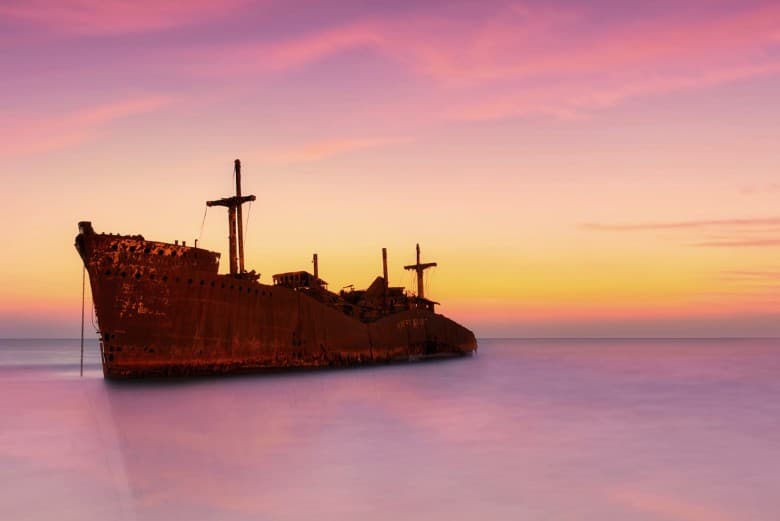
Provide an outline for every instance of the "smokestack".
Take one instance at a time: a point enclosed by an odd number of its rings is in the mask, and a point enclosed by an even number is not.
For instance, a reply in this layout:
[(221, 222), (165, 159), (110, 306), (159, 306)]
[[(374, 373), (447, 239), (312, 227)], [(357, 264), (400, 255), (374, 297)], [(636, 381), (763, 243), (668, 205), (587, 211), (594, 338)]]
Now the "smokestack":
[(318, 270), (318, 254), (314, 252), (312, 261), (313, 263), (313, 267), (315, 283), (318, 283), (319, 279)]
[(386, 291), (389, 285), (388, 280), (387, 254), (387, 249), (382, 247), (383, 274), (383, 275), (385, 287)]
[(388, 279), (387, 254), (387, 249), (382, 247), (383, 274), (384, 281), (383, 304), (386, 309), (388, 305), (388, 290), (389, 286)]

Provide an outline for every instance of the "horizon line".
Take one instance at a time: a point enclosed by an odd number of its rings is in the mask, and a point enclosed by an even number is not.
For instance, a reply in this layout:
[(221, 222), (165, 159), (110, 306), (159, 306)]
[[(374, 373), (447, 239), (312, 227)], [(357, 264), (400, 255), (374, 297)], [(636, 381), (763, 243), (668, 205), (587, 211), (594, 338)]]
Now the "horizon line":
[[(496, 337), (478, 337), (477, 340), (761, 340), (780, 340), (780, 336), (667, 336), (637, 336), (633, 337), (617, 336), (613, 337), (597, 336), (545, 336), (529, 337), (519, 336), (515, 337), (507, 336), (498, 336)], [(80, 340), (80, 337), (0, 337), (0, 341), (17, 340)], [(85, 338), (85, 340), (101, 340), (96, 337)]]

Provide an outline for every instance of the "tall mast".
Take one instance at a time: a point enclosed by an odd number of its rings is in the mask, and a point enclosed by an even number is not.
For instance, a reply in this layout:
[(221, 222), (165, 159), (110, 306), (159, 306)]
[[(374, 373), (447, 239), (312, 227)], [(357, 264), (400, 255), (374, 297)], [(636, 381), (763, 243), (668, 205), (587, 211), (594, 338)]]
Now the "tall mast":
[(424, 298), (424, 283), (423, 274), (425, 269), (437, 266), (437, 263), (420, 263), (420, 248), (419, 243), (416, 246), (416, 264), (404, 266), (404, 269), (409, 270), (415, 270), (417, 277), (417, 283), (418, 289), (417, 294), (419, 298)]
[(242, 220), (242, 205), (247, 202), (256, 200), (255, 195), (241, 196), (241, 182), (240, 173), (241, 167), (240, 160), (236, 159), (234, 164), (236, 179), (236, 195), (234, 196), (205, 202), (208, 207), (215, 206), (223, 206), (228, 208), (229, 240), (229, 249), (230, 271), (231, 275), (241, 274), (245, 272), (244, 267), (243, 229)]
[[(238, 204), (237, 209), (237, 228), (238, 244), (239, 272), (242, 273), (245, 271), (244, 266), (243, 229), (242, 204)], [(236, 196), (240, 201), (241, 197), (241, 163), (239, 159), (235, 159), (234, 164), (236, 188)]]

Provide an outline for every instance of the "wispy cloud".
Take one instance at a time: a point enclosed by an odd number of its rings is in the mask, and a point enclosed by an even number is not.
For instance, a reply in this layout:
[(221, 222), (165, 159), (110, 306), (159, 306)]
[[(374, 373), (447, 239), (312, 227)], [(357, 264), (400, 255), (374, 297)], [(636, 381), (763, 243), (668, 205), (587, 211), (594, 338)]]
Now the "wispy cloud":
[(706, 505), (694, 503), (684, 499), (637, 490), (621, 489), (610, 493), (611, 499), (632, 509), (641, 512), (660, 516), (671, 521), (735, 521), (728, 514), (719, 510)]
[(191, 51), (207, 55), (209, 66), (194, 70), (202, 74), (277, 72), (303, 67), (340, 53), (357, 49), (366, 49), (420, 78), (429, 80), (429, 94), (447, 89), (449, 103), (431, 107), (447, 118), (482, 120), (537, 114), (567, 118), (576, 117), (640, 96), (699, 89), (743, 79), (780, 73), (780, 54), (770, 50), (778, 46), (777, 26), (780, 21), (780, 6), (748, 6), (736, 11), (707, 10), (698, 16), (673, 22), (666, 18), (641, 22), (599, 24), (599, 31), (591, 30), (597, 13), (583, 6), (549, 7), (514, 5), (494, 5), (474, 14), (445, 18), (421, 8), (413, 17), (399, 15), (380, 18), (365, 16), (298, 35), (270, 41), (230, 44)]
[(238, 73), (251, 73), (259, 71), (282, 71), (304, 66), (338, 53), (357, 48), (382, 48), (385, 44), (386, 38), (379, 24), (369, 21), (360, 21), (334, 28), (317, 30), (295, 37), (274, 41), (254, 42), (224, 45), (214, 48), (198, 49), (193, 52), (206, 57), (210, 67), (206, 69), (197, 68), (191, 70), (205, 74), (222, 74), (228, 71)]
[(152, 95), (125, 99), (107, 103), (86, 107), (51, 117), (10, 120), (5, 120), (0, 128), (0, 157), (7, 157), (51, 150), (72, 146), (92, 138), (113, 122), (135, 115), (156, 111), (170, 104), (172, 99), (166, 96)]
[(717, 241), (705, 241), (694, 243), (693, 246), (704, 247), (723, 247), (727, 248), (736, 247), (771, 247), (780, 246), (780, 238), (769, 238), (767, 239), (741, 239)]
[(698, 220), (640, 223), (615, 224), (599, 223), (586, 223), (581, 226), (587, 230), (605, 231), (631, 231), (683, 229), (720, 228), (722, 227), (737, 228), (780, 225), (780, 217), (767, 217), (763, 218), (745, 218), (723, 219)]
[(645, 95), (654, 95), (705, 88), (729, 82), (765, 75), (780, 73), (780, 63), (761, 63), (752, 65), (712, 70), (693, 70), (669, 72), (654, 79), (643, 78), (642, 74), (617, 77), (605, 71), (604, 76), (598, 80), (573, 78), (560, 84), (541, 87), (527, 87), (519, 84), (511, 93), (488, 96), (487, 100), (461, 106), (449, 112), (454, 119), (477, 120), (487, 120), (518, 116), (537, 115), (549, 115), (564, 119), (580, 118), (593, 111), (617, 105), (626, 100)]
[(780, 217), (764, 217), (762, 218), (740, 218), (678, 221), (612, 224), (608, 223), (586, 223), (580, 226), (585, 230), (601, 232), (637, 232), (641, 233), (665, 231), (672, 232), (693, 232), (699, 235), (692, 240), (686, 237), (685, 244), (696, 247), (729, 248), (752, 247), (771, 247), (780, 246)]
[[(318, 63), (333, 56), (357, 50), (368, 51), (398, 74), (407, 74), (420, 84), (414, 96), (430, 117), (464, 120), (489, 120), (539, 114), (561, 118), (578, 118), (636, 97), (702, 89), (729, 82), (780, 73), (779, 5), (745, 5), (728, 8), (697, 7), (693, 16), (663, 17), (664, 8), (643, 18), (618, 19), (602, 7), (579, 4), (542, 5), (511, 2), (487, 2), (478, 9), (457, 5), (444, 17), (436, 3), (405, 6), (380, 13), (368, 7), (306, 26), (228, 33), (212, 22), (222, 16), (238, 24), (240, 17), (258, 19), (259, 28), (270, 21), (263, 17), (271, 2), (190, 0), (127, 1), (121, 0), (77, 0), (69, 2), (34, 1), (0, 4), (0, 19), (15, 25), (26, 24), (59, 34), (92, 35), (120, 35), (198, 24), (210, 27), (201, 39), (177, 42), (163, 51), (167, 69), (203, 76), (278, 74)], [(285, 12), (284, 2), (272, 7)], [(162, 61), (158, 53), (149, 62)]]
[(742, 186), (740, 190), (743, 194), (747, 195), (764, 194), (774, 194), (780, 192), (780, 183), (769, 182), (771, 183), (759, 183), (746, 185)]
[(750, 281), (763, 280), (770, 280), (768, 281), (780, 280), (780, 270), (727, 270), (722, 272), (722, 275), (737, 280), (746, 280)]
[[(483, 47), (489, 53), (470, 56), (466, 53), (466, 69), (472, 77), (493, 78), (503, 82), (502, 88), (486, 94), (480, 101), (455, 108), (452, 115), (467, 119), (491, 119), (537, 113), (544, 113), (562, 117), (578, 117), (590, 111), (612, 106), (634, 97), (705, 88), (724, 83), (753, 77), (780, 73), (780, 58), (767, 50), (776, 44), (776, 29), (780, 16), (780, 8), (775, 7), (751, 7), (737, 13), (707, 13), (692, 22), (688, 20), (671, 23), (667, 20), (627, 24), (614, 27), (607, 25), (596, 35), (585, 33), (584, 26), (592, 22), (584, 11), (580, 16), (549, 16), (550, 25), (547, 31), (528, 41), (522, 37), (516, 40), (507, 36), (511, 31), (495, 31), (487, 38), (495, 41)], [(461, 53), (452, 53), (447, 63), (464, 65)], [(506, 29), (510, 18), (500, 23)], [(446, 79), (447, 73), (438, 74), (439, 79)]]
[(242, 4), (246, 4), (248, 0), (223, 0), (219, 2), (208, 0), (139, 0), (130, 2), (125, 0), (71, 0), (64, 2), (45, 0), (28, 0), (24, 2), (9, 2), (0, 4), (0, 20), (19, 21), (31, 24), (44, 26), (49, 30), (71, 34), (97, 35), (116, 34), (165, 29), (210, 20), (217, 16), (232, 13), (235, 8)]
[(272, 150), (262, 150), (262, 156), (265, 161), (280, 163), (295, 163), (316, 161), (358, 150), (366, 149), (404, 141), (402, 138), (386, 137), (361, 137), (357, 138), (347, 138), (312, 141), (298, 146)]
[(732, 302), (741, 301), (748, 304), (769, 305), (776, 306), (780, 299), (780, 270), (746, 269), (742, 270), (724, 270), (715, 276), (719, 289), (700, 293), (702, 296), (721, 297), (726, 297)]

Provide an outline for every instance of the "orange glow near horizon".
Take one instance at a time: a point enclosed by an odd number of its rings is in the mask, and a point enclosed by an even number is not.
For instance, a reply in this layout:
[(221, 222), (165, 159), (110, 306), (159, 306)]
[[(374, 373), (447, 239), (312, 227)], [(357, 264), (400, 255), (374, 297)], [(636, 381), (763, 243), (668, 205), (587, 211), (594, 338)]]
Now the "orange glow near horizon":
[(5, 228), (0, 268), (0, 336), (72, 336), (68, 317), (79, 317), (81, 266), (73, 245), (77, 221), (90, 219), (98, 232), (137, 234), (159, 241), (186, 240), (223, 253), (222, 272), (226, 271), (226, 214), (217, 207), (209, 210), (201, 233), (205, 201), (231, 194), (233, 158), (243, 159), (245, 193), (258, 196), (247, 215), (246, 261), (269, 284), (273, 273), (310, 268), (311, 253), (319, 253), (321, 273), (334, 291), (349, 284), (366, 288), (381, 271), (381, 247), (390, 250), (390, 284), (415, 289), (402, 266), (413, 260), (415, 243), (421, 243), (424, 259), (440, 263), (428, 279), (429, 296), (442, 303), (441, 311), (484, 336), (575, 336), (614, 331), (616, 336), (780, 335), (780, 226), (777, 137), (780, 133), (780, 41), (777, 36), (780, 8), (772, 2), (752, 1), (714, 6), (662, 1), (631, 13), (605, 2), (567, 4), (490, 2), (452, 6), (445, 17), (434, 4), (315, 7), (304, 21), (290, 5), (231, 0), (232, 10), (214, 2), (78, 2), (74, 5), (38, 0), (19, 6), (0, 6), (4, 45), (0, 169), (6, 194), (0, 212)]

